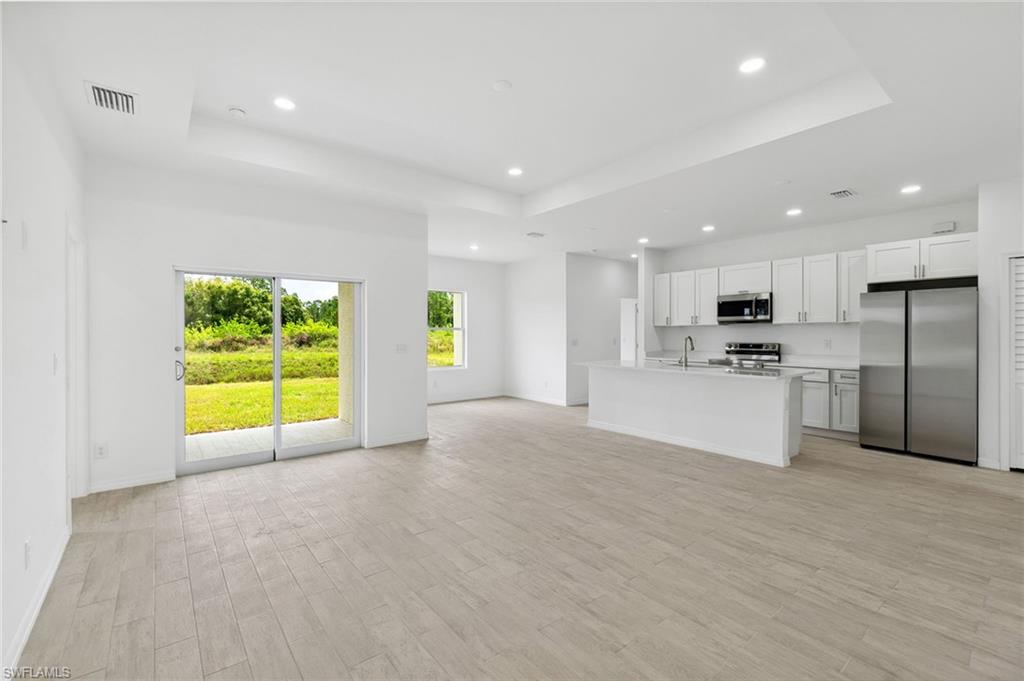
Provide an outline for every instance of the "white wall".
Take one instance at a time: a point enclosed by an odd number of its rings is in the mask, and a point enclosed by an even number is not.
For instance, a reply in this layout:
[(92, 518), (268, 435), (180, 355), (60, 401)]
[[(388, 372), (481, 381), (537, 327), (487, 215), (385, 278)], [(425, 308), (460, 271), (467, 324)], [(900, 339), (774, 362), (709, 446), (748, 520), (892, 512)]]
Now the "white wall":
[[(978, 230), (978, 205), (974, 200), (889, 214), (845, 222), (808, 227), (758, 236), (661, 251), (660, 260), (652, 260), (658, 267), (645, 276), (652, 281), (655, 273), (713, 267), (863, 248), (867, 244), (930, 236), (935, 223), (956, 220), (958, 231), (969, 232)], [(692, 335), (698, 350), (718, 352), (727, 340), (781, 342), (784, 353), (805, 355), (859, 355), (859, 328), (857, 324), (756, 325), (738, 325), (664, 328), (650, 326), (651, 302), (648, 298), (644, 309), (647, 322), (646, 351), (681, 351), (685, 335)], [(648, 290), (651, 281), (645, 281)]]
[(637, 268), (635, 263), (577, 254), (568, 254), (566, 265), (567, 380), (566, 400), (569, 405), (587, 404), (588, 398), (588, 369), (577, 364), (581, 362), (619, 358), (620, 316), (620, 299), (635, 298), (637, 290)]
[(427, 281), (426, 222), (424, 217), (250, 185), (100, 161), (89, 164), (85, 211), (90, 232), (90, 300), (91, 434), (93, 443), (107, 445), (108, 457), (92, 460), (92, 489), (97, 490), (169, 479), (174, 475), (176, 393), (173, 366), (178, 329), (175, 322), (175, 266), (364, 279), (365, 283), (365, 440), (369, 447), (426, 437), (426, 391), (424, 329)]
[(510, 396), (562, 405), (566, 404), (566, 254), (560, 254), (543, 256), (507, 265), (505, 283), (505, 389)]
[[(21, 44), (16, 11), (5, 11), (3, 57), (3, 188), (4, 198), (3, 279), (2, 492), (2, 664), (8, 668), (16, 663), (61, 556), (70, 528), (68, 522), (66, 401), (66, 245), (69, 235), (82, 240), (81, 199), (81, 163), (79, 149), (51, 89), (51, 80), (28, 44)], [(31, 557), (26, 567), (24, 543), (31, 539)]]
[(979, 465), (994, 468), (1007, 468), (1009, 463), (1010, 443), (1007, 433), (1010, 416), (1006, 387), (1013, 377), (1010, 369), (1004, 364), (1009, 342), (1009, 327), (1001, 322), (1009, 303), (1009, 286), (1006, 263), (1008, 256), (1024, 254), (1024, 196), (1021, 178), (979, 185), (978, 229), (979, 303)]
[(430, 289), (466, 292), (466, 366), (461, 368), (428, 368), (428, 402), (434, 403), (499, 396), (504, 394), (505, 307), (505, 266), (501, 264), (432, 256), (428, 260), (428, 283)]

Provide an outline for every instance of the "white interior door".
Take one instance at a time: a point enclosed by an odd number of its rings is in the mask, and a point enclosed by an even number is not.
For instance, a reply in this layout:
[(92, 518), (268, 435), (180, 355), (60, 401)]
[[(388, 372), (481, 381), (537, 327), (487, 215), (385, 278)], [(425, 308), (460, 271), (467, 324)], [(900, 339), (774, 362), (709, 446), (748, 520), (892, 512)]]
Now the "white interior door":
[(620, 361), (635, 361), (637, 357), (638, 300), (634, 298), (625, 298), (620, 300)]
[(1012, 258), (1010, 266), (1011, 286), (1011, 308), (1010, 312), (1012, 381), (1010, 412), (1010, 422), (1014, 424), (1011, 434), (1010, 468), (1024, 469), (1024, 257)]

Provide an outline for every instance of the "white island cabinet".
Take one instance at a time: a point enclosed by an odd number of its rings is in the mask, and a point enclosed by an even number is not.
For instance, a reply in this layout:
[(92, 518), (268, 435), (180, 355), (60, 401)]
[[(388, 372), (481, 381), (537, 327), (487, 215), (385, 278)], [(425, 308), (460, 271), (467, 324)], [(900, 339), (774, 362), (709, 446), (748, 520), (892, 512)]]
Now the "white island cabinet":
[(779, 369), (772, 372), (734, 372), (722, 367), (694, 366), (686, 367), (656, 362), (629, 362), (614, 360), (585, 363), (589, 370), (589, 426), (775, 466), (788, 466), (792, 457), (799, 453), (802, 415), (802, 376), (812, 372), (798, 369)]

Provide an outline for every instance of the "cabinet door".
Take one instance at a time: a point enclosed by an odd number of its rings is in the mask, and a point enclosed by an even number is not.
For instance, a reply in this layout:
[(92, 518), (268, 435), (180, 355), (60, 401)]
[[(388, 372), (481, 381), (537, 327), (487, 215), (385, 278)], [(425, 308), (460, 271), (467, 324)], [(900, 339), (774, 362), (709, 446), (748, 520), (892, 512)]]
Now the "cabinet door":
[(977, 258), (976, 233), (941, 235), (920, 240), (920, 262), (921, 266), (920, 277), (927, 279), (969, 276), (977, 276)]
[(842, 322), (860, 322), (860, 294), (867, 291), (866, 266), (866, 252), (862, 250), (842, 252), (838, 254), (839, 299), (838, 320)]
[(804, 322), (833, 323), (837, 321), (837, 257), (835, 252), (816, 256), (803, 257), (803, 288)]
[(654, 278), (653, 297), (653, 324), (656, 326), (668, 326), (670, 323), (670, 291), (671, 287), (670, 282), (670, 273), (656, 274)]
[(868, 245), (866, 249), (867, 265), (867, 281), (871, 283), (878, 282), (913, 280), (918, 277), (920, 240), (915, 239), (902, 241)]
[(695, 271), (695, 317), (698, 325), (717, 325), (717, 311), (718, 281), (719, 273), (717, 268), (699, 270)]
[(719, 294), (724, 295), (743, 293), (756, 293), (772, 291), (772, 266), (770, 261), (738, 265), (733, 265), (719, 268)]
[(831, 383), (831, 429), (852, 432), (859, 432), (859, 386), (854, 384)]
[(695, 275), (693, 271), (671, 273), (671, 301), (670, 324), (674, 326), (685, 326), (694, 324)]
[(802, 405), (803, 413), (802, 422), (804, 426), (829, 429), (829, 383), (803, 381)]
[(802, 322), (803, 308), (803, 257), (772, 261), (773, 299), (773, 323), (778, 324), (798, 323)]

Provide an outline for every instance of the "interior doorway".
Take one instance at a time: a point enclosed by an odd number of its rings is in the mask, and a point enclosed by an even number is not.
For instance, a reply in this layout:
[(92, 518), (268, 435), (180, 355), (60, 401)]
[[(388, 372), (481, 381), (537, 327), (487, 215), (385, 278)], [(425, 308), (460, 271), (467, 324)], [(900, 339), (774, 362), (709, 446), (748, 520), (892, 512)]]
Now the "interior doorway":
[(339, 450), (360, 445), (360, 403), (359, 396), (361, 283), (349, 281), (203, 271), (178, 271), (177, 278), (179, 339), (175, 347), (175, 380), (177, 388), (177, 473), (187, 474)]

